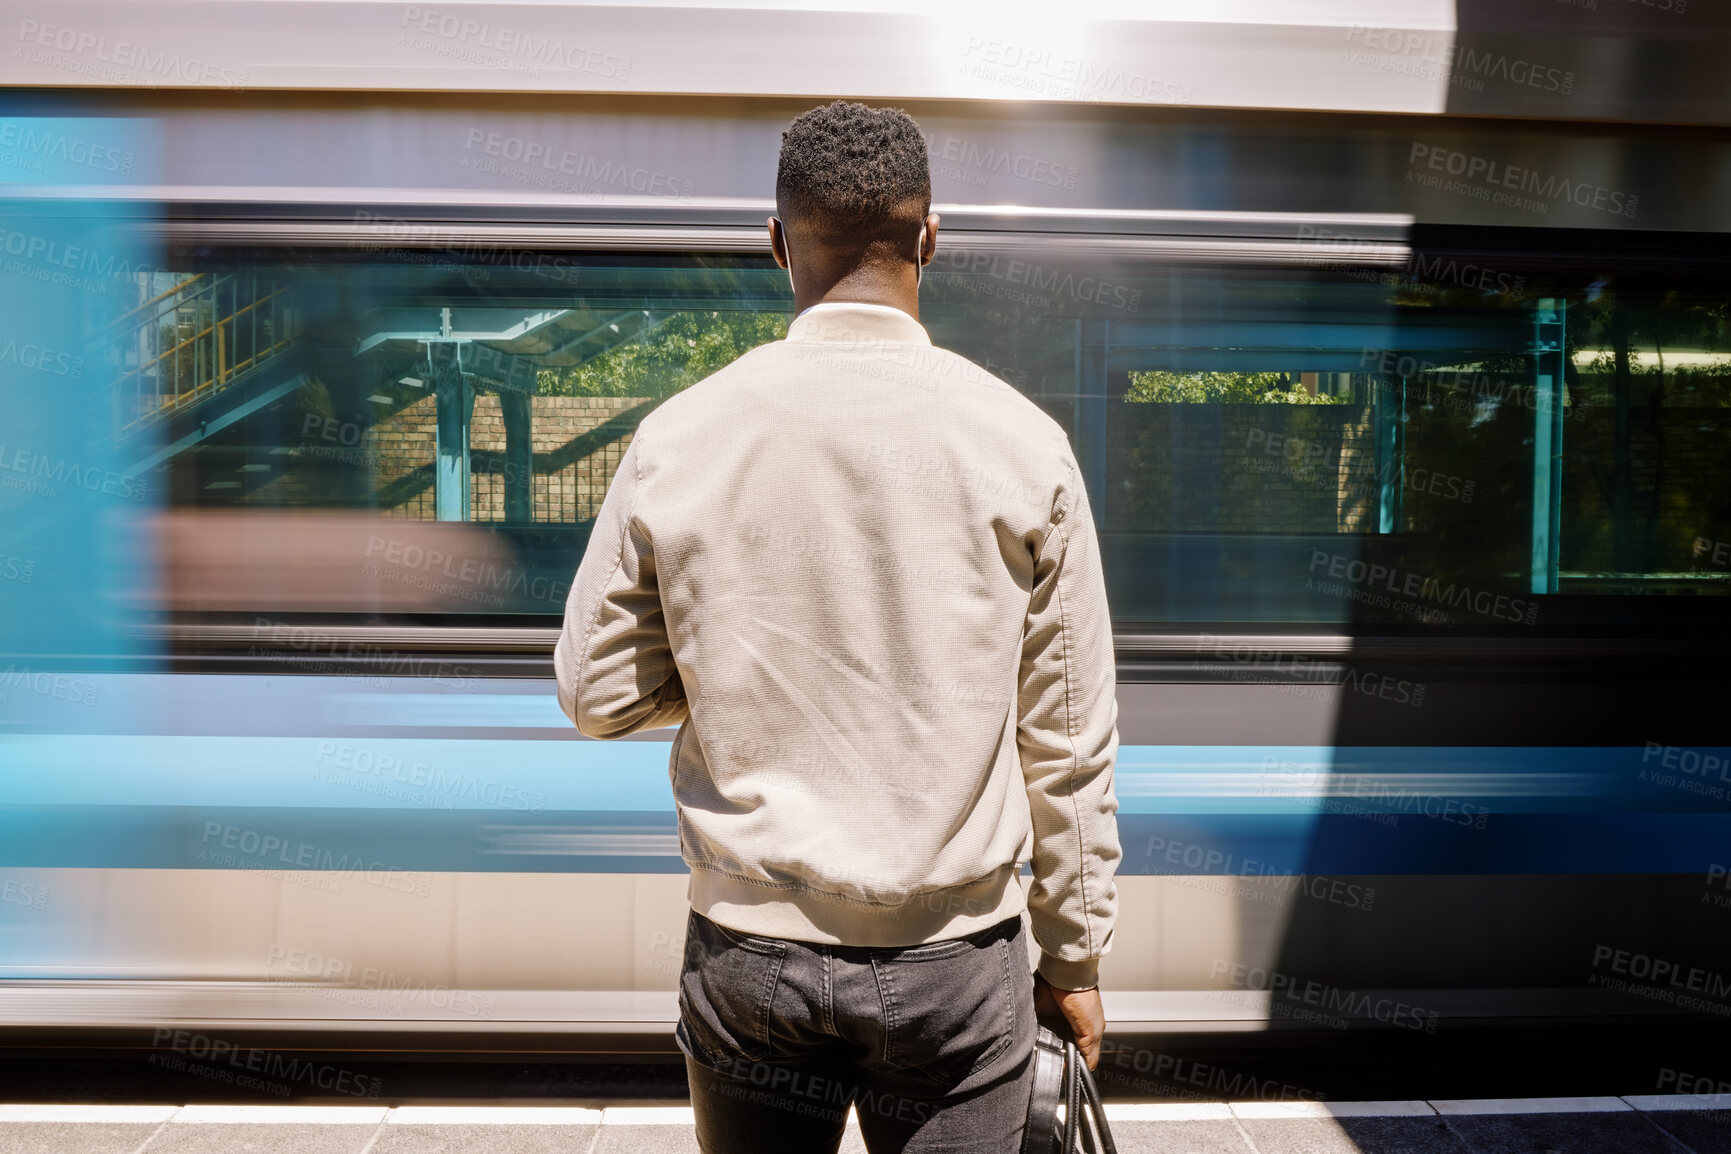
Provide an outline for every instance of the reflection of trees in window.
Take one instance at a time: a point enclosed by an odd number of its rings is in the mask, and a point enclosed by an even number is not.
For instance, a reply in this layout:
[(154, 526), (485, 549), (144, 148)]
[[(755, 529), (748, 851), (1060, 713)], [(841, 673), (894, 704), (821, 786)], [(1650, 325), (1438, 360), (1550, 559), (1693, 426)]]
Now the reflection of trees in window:
[(789, 320), (784, 314), (761, 312), (673, 312), (643, 332), (575, 366), (542, 369), (538, 376), (538, 393), (548, 396), (609, 396), (664, 397), (677, 392), (723, 368), (752, 348), (786, 336)]
[(1703, 362), (1667, 363), (1666, 351), (1658, 347), (1650, 352), (1625, 349), (1622, 357), (1614, 350), (1601, 349), (1585, 364), (1577, 367), (1583, 390), (1601, 404), (1613, 403), (1618, 378), (1626, 375), (1633, 386), (1633, 397), (1675, 407), (1731, 408), (1731, 357)]
[(1691, 549), (1696, 539), (1731, 533), (1731, 503), (1727, 497), (1724, 410), (1731, 406), (1731, 305), (1722, 292), (1699, 293), (1668, 286), (1599, 282), (1571, 315), (1568, 371), (1572, 389), (1588, 407), (1565, 434), (1564, 566), (1577, 571), (1624, 574), (1678, 572), (1696, 568)]
[(1327, 404), (1346, 403), (1350, 398), (1323, 394), (1312, 395), (1289, 374), (1278, 372), (1196, 372), (1186, 373), (1153, 370), (1130, 372), (1130, 385), (1124, 401), (1134, 403), (1244, 404)]
[(1106, 507), (1107, 529), (1112, 532), (1322, 533), (1361, 532), (1374, 523), (1376, 488), (1369, 408), (1347, 396), (1311, 395), (1296, 374), (1277, 372), (1181, 372), (1132, 370), (1123, 408), (1108, 425), (1109, 460), (1113, 481)]
[(1577, 307), (1571, 324), (1573, 349), (1597, 350), (1597, 355), (1580, 369), (1581, 387), (1592, 404), (1616, 405), (1619, 389), (1628, 388), (1632, 405), (1666, 405), (1696, 407), (1731, 407), (1731, 303), (1721, 295), (1706, 296), (1675, 290), (1648, 294), (1602, 288)]

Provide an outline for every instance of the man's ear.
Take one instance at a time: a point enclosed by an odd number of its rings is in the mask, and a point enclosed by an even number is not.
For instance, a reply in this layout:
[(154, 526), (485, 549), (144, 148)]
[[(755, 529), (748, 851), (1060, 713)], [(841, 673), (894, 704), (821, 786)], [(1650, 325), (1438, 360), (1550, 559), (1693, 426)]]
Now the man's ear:
[(920, 253), (920, 265), (929, 265), (934, 258), (940, 219), (939, 215), (931, 212), (925, 219), (925, 241)]
[(779, 267), (783, 269), (789, 269), (789, 259), (784, 230), (782, 223), (778, 218), (773, 216), (768, 218), (766, 222), (770, 239), (772, 255)]

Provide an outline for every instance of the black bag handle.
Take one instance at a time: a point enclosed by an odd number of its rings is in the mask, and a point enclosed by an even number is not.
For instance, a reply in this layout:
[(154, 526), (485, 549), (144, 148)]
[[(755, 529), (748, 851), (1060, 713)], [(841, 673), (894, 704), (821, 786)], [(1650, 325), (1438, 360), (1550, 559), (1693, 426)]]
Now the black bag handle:
[(1106, 1118), (1102, 1101), (1094, 1078), (1075, 1046), (1071, 1045), (1069, 1049), (1074, 1058), (1077, 1079), (1085, 1100), (1085, 1109), (1077, 1110), (1072, 1116), (1080, 1123), (1084, 1118), (1092, 1132), (1092, 1140), (1084, 1139), (1085, 1148), (1095, 1154), (1118, 1154)]
[[(1097, 1086), (1077, 1047), (1043, 1026), (1039, 1027), (1033, 1059), (1035, 1069), (1029, 1109), (1021, 1154), (1117, 1154)], [(1060, 1105), (1063, 1109), (1063, 1121), (1059, 1120)]]

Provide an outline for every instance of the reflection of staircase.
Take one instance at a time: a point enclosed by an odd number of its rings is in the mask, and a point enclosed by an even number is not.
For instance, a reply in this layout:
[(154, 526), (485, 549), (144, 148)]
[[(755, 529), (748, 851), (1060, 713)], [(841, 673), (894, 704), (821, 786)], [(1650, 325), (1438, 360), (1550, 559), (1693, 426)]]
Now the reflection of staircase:
[(116, 319), (110, 330), (127, 366), (115, 382), (115, 441), (123, 445), (146, 436), (168, 443), (135, 469), (148, 468), (293, 389), (299, 383), (298, 368), (288, 354), (298, 333), (298, 317), (290, 304), (286, 287), (266, 277), (246, 272), (193, 275)]
[[(536, 457), (532, 441), (533, 411), (542, 371), (571, 369), (657, 331), (672, 315), (640, 307), (611, 309), (392, 304), (368, 310), (357, 318), (356, 370), (324, 383), (340, 392), (373, 387), (371, 417), (376, 422), (416, 404), (415, 388), (433, 396), (433, 460), (392, 481), (380, 497), (398, 504), (432, 488), (432, 514), (442, 520), (468, 520), (472, 515), (472, 425), (477, 392), (495, 392), (501, 443), (479, 450), (489, 486), (501, 489), (503, 519), (532, 521), (534, 470), (570, 468), (573, 453), (598, 452), (619, 439), (619, 414), (604, 415), (554, 452)], [(113, 396), (113, 442), (134, 457), (126, 475), (138, 476), (206, 442), (309, 383), (309, 351), (289, 279), (249, 270), (188, 275), (132, 309), (109, 326), (107, 344), (119, 354)], [(239, 470), (278, 475), (280, 467), (249, 460)]]
[[(534, 518), (533, 480), (537, 462), (532, 440), (534, 403), (542, 370), (576, 367), (621, 345), (642, 339), (665, 323), (670, 316), (642, 308), (600, 311), (585, 307), (544, 309), (457, 305), (451, 306), (391, 306), (371, 310), (361, 318), (364, 335), (355, 342), (355, 355), (380, 357), (381, 364), (414, 365), (415, 376), (398, 379), (429, 390), (435, 398), (435, 444), (432, 462), (395, 479), (380, 496), (394, 506), (433, 488), (433, 515), (440, 520), (469, 520), (473, 514), (475, 465), (473, 423), (478, 390), (496, 391), (503, 447), (481, 451), (483, 473), (501, 483), (503, 520), (527, 522)], [(617, 434), (597, 441), (591, 429), (540, 463), (565, 459), (578, 445), (590, 445), (593, 452), (617, 439)]]

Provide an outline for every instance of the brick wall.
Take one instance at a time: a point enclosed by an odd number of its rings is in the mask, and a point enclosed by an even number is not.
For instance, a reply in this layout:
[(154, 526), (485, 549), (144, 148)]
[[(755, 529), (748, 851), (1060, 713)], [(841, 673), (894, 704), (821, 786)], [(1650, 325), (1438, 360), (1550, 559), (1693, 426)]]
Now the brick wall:
[[(1378, 511), (1373, 409), (1362, 406), (1125, 404), (1116, 407), (1110, 420), (1106, 524), (1110, 532), (1375, 533)], [(1407, 420), (1405, 515), (1399, 531), (1433, 537), (1445, 551), (1470, 551), (1493, 568), (1519, 569), (1528, 563), (1531, 527), (1532, 412), (1518, 405), (1483, 415), (1447, 409), (1413, 411)], [(1637, 408), (1631, 418), (1629, 511), (1635, 572), (1684, 572), (1701, 567), (1692, 553), (1695, 538), (1731, 539), (1731, 446), (1724, 409)], [(1610, 492), (1615, 414), (1607, 408), (1578, 409), (1564, 424), (1561, 568), (1569, 572), (1615, 571)]]
[(1365, 406), (1183, 405), (1126, 403), (1115, 406), (1108, 427), (1109, 462), (1105, 514), (1109, 532), (1320, 533), (1374, 531), (1376, 508), (1373, 412)]
[[(643, 414), (629, 415), (651, 403), (640, 397), (539, 397), (532, 397), (531, 439), (536, 460), (532, 485), (533, 521), (567, 523), (594, 519), (632, 434), (623, 424), (633, 427)], [(472, 520), (496, 521), (505, 519), (506, 478), (502, 465), (487, 472), (488, 462), (476, 462), (471, 485)], [(477, 457), (482, 453), (497, 454), (501, 462), (506, 448), (505, 429), (497, 396), (477, 397), (471, 428), (470, 448)]]
[[(436, 451), (436, 399), (429, 394), (374, 425), (363, 440), (363, 448), (375, 458), (374, 475), (381, 494), (406, 488), (410, 491), (379, 507), (382, 513), (414, 519), (435, 520), (434, 492), (431, 482), (431, 471)], [(418, 471), (426, 473), (426, 483), (403, 485)]]
[[(1115, 404), (1108, 429), (1109, 457), (1105, 513), (1108, 532), (1317, 533), (1374, 533), (1378, 509), (1373, 410), (1367, 406), (1175, 405)], [(1406, 427), (1408, 467), (1444, 476), (1452, 492), (1468, 489), (1470, 498), (1407, 490), (1404, 531), (1460, 538), (1450, 549), (1468, 548), (1515, 569), (1525, 564), (1531, 514), (1531, 414), (1514, 405), (1486, 420), (1449, 410), (1413, 412)], [(1731, 447), (1723, 409), (1637, 408), (1631, 418), (1631, 518), (1637, 569), (1676, 572), (1699, 568), (1691, 550), (1696, 537), (1731, 538)], [(350, 498), (403, 518), (433, 520), (434, 399), (428, 395), (376, 424), (353, 446), (309, 442), (280, 476), (252, 493), (249, 500), (284, 505), (326, 505)], [(646, 398), (533, 397), (533, 519), (544, 524), (593, 520), (635, 427), (654, 403)], [(1562, 567), (1571, 572), (1615, 570), (1609, 490), (1615, 428), (1611, 409), (1578, 410), (1564, 425)], [(505, 435), (498, 397), (478, 396), (472, 420), (472, 518), (482, 522), (503, 520)]]
[[(389, 516), (420, 520), (435, 519), (433, 468), (436, 446), (436, 401), (427, 395), (375, 424), (350, 445), (313, 440), (299, 446), (292, 466), (250, 495), (253, 502), (281, 505), (325, 505), (357, 500)], [(531, 397), (531, 436), (534, 458), (531, 492), (534, 522), (569, 523), (594, 519), (634, 428), (653, 403), (643, 397)], [(498, 396), (477, 396), (471, 422), (471, 519), (480, 522), (504, 520), (506, 488), (505, 430)]]
[[(1632, 526), (1633, 563), (1636, 571), (1683, 572), (1702, 568), (1692, 552), (1697, 535), (1721, 540), (1731, 528), (1731, 439), (1726, 409), (1639, 407), (1631, 411), (1629, 519)], [(1564, 514), (1561, 549), (1562, 568), (1579, 572), (1610, 572), (1618, 570), (1614, 549), (1610, 484), (1614, 459), (1615, 413), (1610, 408), (1592, 408), (1565, 423), (1563, 453)]]

